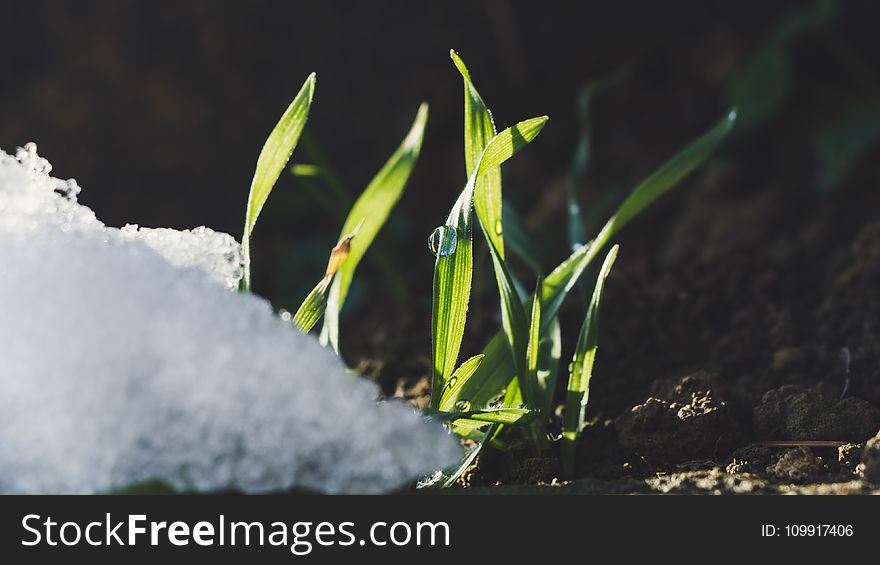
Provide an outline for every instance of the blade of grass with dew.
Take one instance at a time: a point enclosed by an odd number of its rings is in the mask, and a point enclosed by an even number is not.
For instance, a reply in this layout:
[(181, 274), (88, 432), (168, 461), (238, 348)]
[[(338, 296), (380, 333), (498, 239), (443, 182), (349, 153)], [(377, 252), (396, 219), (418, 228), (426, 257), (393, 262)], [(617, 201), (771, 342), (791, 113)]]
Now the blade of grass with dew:
[[(487, 239), (499, 288), (503, 330), (499, 335), (503, 337), (497, 345), (508, 353), (518, 385), (516, 391), (525, 390), (525, 394), (515, 402), (505, 402), (504, 407), (512, 407), (524, 404), (529, 407), (536, 407), (536, 386), (532, 386), (532, 372), (529, 367), (530, 361), (530, 326), (526, 319), (525, 311), (514, 281), (506, 267), (505, 262), (499, 258), (492, 241)], [(462, 420), (456, 421), (454, 429), (458, 434), (463, 429), (472, 429), (480, 423)], [(472, 401), (464, 396), (456, 399), (452, 406), (457, 407), (463, 405), (472, 406)], [(456, 381), (468, 382), (473, 374)], [(452, 389), (455, 383), (443, 390)], [(441, 395), (441, 407), (447, 405), (443, 403)]]
[(466, 168), (469, 176), (477, 169), (483, 170), (474, 187), (473, 206), (489, 248), (491, 254), (501, 302), (502, 325), (514, 358), (517, 376), (521, 381), (526, 404), (533, 407), (536, 401), (536, 391), (530, 380), (527, 364), (528, 326), (525, 313), (514, 282), (505, 263), (503, 231), (503, 211), (501, 174), (500, 167), (491, 166), (484, 162), (485, 156), (484, 152), (496, 130), (491, 113), (474, 85), (466, 65), (455, 51), (451, 50), (450, 55), (463, 80), (464, 90), (464, 138)]
[(474, 187), (484, 166), (488, 170), (500, 165), (537, 136), (546, 121), (547, 117), (539, 117), (521, 122), (495, 136), (486, 148), (477, 167), (473, 172), (451, 211), (444, 226), (434, 231), (443, 235), (438, 245), (433, 282), (432, 329), (432, 407), (437, 409), (443, 391), (455, 365), (463, 336), (470, 293), (473, 267), (472, 256), (473, 231), (472, 214)]
[[(496, 229), (493, 233), (498, 237), (492, 237), (487, 227), (490, 223), (487, 217), (481, 217), (475, 205), (475, 210), (480, 221), (491, 255), (500, 297), (501, 307), (502, 326), (514, 359), (515, 373), (520, 382), (525, 405), (533, 409), (537, 405), (536, 388), (533, 384), (529, 364), (529, 325), (517, 287), (495, 242), (499, 239), (501, 230)], [(477, 163), (477, 169), (481, 168), (485, 156)], [(496, 204), (501, 208), (500, 197)], [(537, 351), (537, 341), (535, 345)]]
[(250, 259), (250, 241), (252, 232), (261, 211), (267, 199), (297, 144), (308, 117), (315, 89), (316, 77), (313, 72), (306, 80), (299, 92), (286, 110), (266, 141), (259, 156), (249, 192), (242, 242), (244, 273), (241, 286), (242, 290), (251, 291)]
[(501, 408), (455, 412), (438, 412), (428, 413), (429, 418), (439, 421), (448, 422), (455, 422), (459, 420), (467, 420), (483, 427), (489, 423), (509, 425), (526, 425), (532, 422), (540, 412), (524, 408), (517, 407), (515, 408)]
[[(470, 358), (465, 361), (456, 369), (448, 380), (446, 385), (447, 387), (454, 386), (458, 379), (467, 380), (480, 365), (486, 355), (480, 354)], [(463, 401), (457, 403), (446, 411), (425, 409), (422, 413), (439, 414), (460, 414), (464, 411), (468, 411), (472, 408), (469, 403)], [(476, 431), (482, 434), (482, 430), (485, 426), (485, 422), (464, 420), (459, 416), (454, 426), (461, 428), (467, 427), (470, 430)], [(472, 435), (463, 431), (458, 435)]]
[(342, 229), (342, 234), (352, 233), (357, 227), (357, 237), (352, 240), (347, 258), (342, 264), (333, 282), (324, 318), (324, 325), (321, 335), (322, 344), (329, 344), (335, 351), (339, 351), (338, 324), (338, 317), (345, 300), (357, 266), (400, 198), (419, 156), (424, 136), (428, 115), (428, 104), (422, 104), (409, 131), (400, 145), (359, 197), (351, 209)]
[[(585, 269), (611, 237), (636, 215), (677, 184), (711, 155), (730, 132), (736, 120), (736, 111), (731, 111), (717, 125), (677, 154), (636, 187), (604, 226), (595, 240), (580, 247), (545, 277), (541, 290), (543, 307), (541, 330), (543, 336), (548, 331), (562, 303)], [(505, 336), (500, 331), (489, 342), (483, 351), (485, 357), (479, 368), (467, 379), (460, 379), (454, 386), (447, 389), (439, 404), (444, 407), (452, 406), (461, 399), (466, 399), (475, 407), (483, 407), (500, 395), (515, 375), (514, 361), (509, 351), (504, 345)]]
[[(469, 177), (477, 166), (485, 148), (497, 133), (492, 114), (474, 85), (467, 67), (461, 58), (454, 50), (450, 50), (450, 56), (463, 79), (464, 91), (464, 140), (466, 173)], [(495, 246), (501, 258), (506, 257), (502, 229), (502, 184), (500, 167), (484, 167), (485, 169), (476, 183), (474, 197), (474, 208), (481, 221), (486, 236)]]
[(599, 272), (596, 283), (579, 336), (569, 374), (563, 421), (562, 442), (562, 458), (566, 472), (570, 477), (574, 474), (576, 446), (584, 423), (585, 410), (589, 397), (589, 387), (598, 346), (599, 317), (601, 300), (606, 279), (618, 254), (619, 246), (615, 244), (607, 255)]
[[(485, 357), (483, 354), (479, 354), (468, 359), (461, 364), (452, 374), (447, 383), (447, 387), (452, 386), (460, 379), (468, 379), (477, 369)], [(456, 409), (469, 408), (469, 406), (457, 406)]]

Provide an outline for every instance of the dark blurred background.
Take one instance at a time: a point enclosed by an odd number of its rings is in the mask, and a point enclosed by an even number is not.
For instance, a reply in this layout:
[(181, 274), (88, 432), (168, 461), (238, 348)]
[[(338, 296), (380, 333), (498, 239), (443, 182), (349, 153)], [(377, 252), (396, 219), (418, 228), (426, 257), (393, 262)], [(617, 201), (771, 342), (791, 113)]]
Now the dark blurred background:
[[(84, 188), (81, 198), (105, 223), (186, 228), (204, 224), (240, 237), (248, 186), (262, 142), (309, 72), (317, 71), (318, 85), (308, 127), (328, 162), (353, 195), (359, 193), (400, 141), (422, 100), (432, 107), (422, 156), (402, 201), (379, 242), (408, 281), (408, 298), (418, 316), (428, 312), (432, 261), (424, 239), (444, 218), (465, 180), (462, 152), (462, 84), (447, 54), (452, 47), (462, 55), (501, 128), (528, 117), (547, 113), (552, 118), (539, 139), (506, 167), (505, 195), (524, 218), (548, 270), (566, 255), (564, 187), (579, 134), (578, 93), (584, 85), (609, 76), (623, 77), (591, 101), (592, 160), (578, 187), (580, 201), (588, 208), (610, 192), (612, 200), (718, 120), (736, 100), (747, 114), (724, 154), (728, 166), (743, 172), (725, 190), (744, 195), (771, 188), (795, 201), (842, 189), (854, 176), (866, 184), (875, 181), (880, 54), (876, 33), (878, 6), (875, 2), (687, 1), (543, 2), (488, 0), (430, 2), (174, 1), (50, 1), (4, 2), (0, 15), (0, 45), (5, 56), (0, 93), (0, 145), (8, 152), (30, 140), (54, 163), (56, 176), (75, 177)], [(294, 308), (318, 278), (347, 211), (322, 204), (321, 188), (284, 174), (255, 231), (255, 291), (270, 297), (277, 307)], [(658, 253), (657, 229), (673, 229), (683, 196), (674, 195), (624, 236), (629, 257)], [(366, 262), (349, 310), (370, 307), (365, 297), (388, 294), (375, 267)], [(293, 161), (309, 162), (300, 149)]]

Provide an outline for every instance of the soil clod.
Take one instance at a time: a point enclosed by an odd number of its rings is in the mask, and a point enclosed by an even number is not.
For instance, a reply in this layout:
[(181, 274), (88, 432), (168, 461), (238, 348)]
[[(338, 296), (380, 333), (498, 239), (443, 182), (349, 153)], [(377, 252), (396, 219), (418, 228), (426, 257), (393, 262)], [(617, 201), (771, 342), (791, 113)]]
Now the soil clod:
[(795, 385), (785, 385), (765, 393), (761, 402), (754, 410), (754, 425), (760, 436), (766, 439), (814, 440), (828, 440), (858, 443), (867, 439), (880, 424), (880, 410), (862, 399), (851, 397), (840, 400), (830, 399), (817, 388), (803, 389)]
[(868, 441), (862, 454), (862, 459), (857, 468), (857, 472), (862, 479), (870, 483), (876, 484), (880, 484), (880, 431), (879, 433)]
[(716, 458), (736, 445), (742, 436), (740, 426), (727, 402), (721, 398), (713, 375), (702, 371), (674, 381), (659, 381), (654, 384), (651, 397), (616, 420), (620, 444), (638, 453), (653, 464), (705, 458)]

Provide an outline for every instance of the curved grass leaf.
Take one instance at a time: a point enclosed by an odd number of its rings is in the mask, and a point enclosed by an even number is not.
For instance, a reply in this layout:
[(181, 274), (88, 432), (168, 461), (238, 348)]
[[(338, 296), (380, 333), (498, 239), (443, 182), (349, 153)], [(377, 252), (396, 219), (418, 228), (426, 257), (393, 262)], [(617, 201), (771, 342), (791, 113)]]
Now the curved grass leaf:
[(250, 238), (258, 217), (267, 199), (297, 144), (308, 116), (314, 93), (317, 76), (313, 73), (308, 77), (298, 93), (268, 137), (259, 156), (249, 192), (242, 242), (242, 249), (244, 264), (244, 275), (242, 281), (242, 289), (248, 291), (251, 287), (250, 264)]
[(443, 392), (438, 408), (443, 411), (453, 411), (457, 402), (464, 400), (475, 406), (483, 407), (496, 398), (515, 375), (512, 358), (506, 336), (503, 332), (497, 332), (483, 349), (483, 360), (469, 378), (462, 378), (450, 383)]
[(453, 373), (447, 383), (447, 387), (452, 386), (460, 379), (465, 380), (469, 378), (477, 370), (485, 356), (484, 354), (479, 354), (472, 357), (463, 362)]
[(502, 408), (479, 410), (452, 412), (439, 412), (429, 413), (429, 418), (440, 421), (447, 422), (455, 422), (459, 420), (464, 420), (484, 426), (488, 423), (510, 425), (525, 425), (531, 423), (539, 415), (539, 411), (516, 407), (518, 408)]
[[(736, 112), (732, 111), (713, 128), (681, 151), (636, 187), (605, 225), (595, 240), (580, 247), (546, 277), (541, 288), (542, 298), (541, 334), (546, 336), (562, 303), (585, 269), (609, 239), (641, 211), (681, 181), (684, 177), (708, 158), (728, 135), (736, 120)], [(516, 369), (509, 349), (503, 347), (505, 336), (501, 331), (489, 341), (483, 351), (485, 357), (479, 368), (466, 380), (461, 380), (446, 390), (439, 404), (444, 407), (453, 406), (461, 399), (466, 399), (475, 407), (483, 407), (500, 395), (515, 376)]]
[(710, 156), (727, 136), (735, 123), (737, 115), (736, 110), (731, 110), (715, 127), (685, 148), (638, 185), (631, 193), (605, 225), (596, 238), (594, 245), (596, 252), (615, 234), (633, 218), (671, 188), (677, 184)]
[(523, 397), (527, 405), (535, 408), (539, 406), (538, 363), (539, 357), (541, 310), (541, 296), (538, 290), (542, 287), (539, 279), (536, 291), (533, 296), (530, 319), (528, 329), (528, 339), (526, 353), (526, 367), (525, 378), (520, 380), (520, 387), (523, 391)]
[(326, 310), (321, 338), (324, 343), (329, 343), (338, 353), (338, 317), (348, 293), (356, 268), (401, 196), (419, 156), (423, 140), (428, 114), (428, 104), (422, 104), (408, 133), (398, 148), (372, 180), (352, 207), (344, 224), (341, 232), (343, 236), (357, 230), (357, 237), (352, 240), (347, 258), (341, 265), (332, 286)]
[(446, 220), (445, 227), (455, 240), (454, 251), (449, 253), (437, 253), (433, 283), (432, 332), (432, 408), (439, 406), (442, 393), (455, 365), (463, 336), (469, 299), (473, 268), (472, 255), (473, 235), (472, 210), (475, 185), (482, 171), (498, 167), (537, 136), (547, 121), (545, 116), (521, 122), (495, 136), (488, 145)]
[[(451, 49), (450, 56), (463, 79), (464, 87), (464, 138), (466, 173), (469, 177), (477, 166), (485, 148), (496, 134), (496, 129), (492, 115), (473, 83), (466, 65), (455, 51)], [(495, 246), (501, 258), (505, 258), (505, 251), (502, 230), (502, 184), (500, 167), (489, 168), (484, 166), (485, 170), (476, 184), (474, 196), (474, 208), (483, 226), (485, 235)]]
[[(504, 257), (502, 184), (500, 168), (486, 163), (487, 156), (492, 150), (489, 144), (496, 131), (491, 113), (473, 83), (466, 65), (454, 50), (450, 54), (463, 79), (464, 85), (464, 110), (465, 160), (468, 176), (476, 169), (482, 169), (482, 173), (475, 182), (473, 197), (473, 207), (490, 250), (501, 302), (502, 325), (514, 358), (517, 376), (520, 380), (528, 406), (535, 406), (536, 391), (528, 365), (529, 327), (516, 285), (507, 268)], [(537, 340), (535, 346), (537, 352)]]
[(619, 246), (615, 244), (608, 253), (599, 272), (594, 290), (579, 336), (570, 370), (563, 421), (562, 442), (562, 458), (568, 475), (574, 474), (575, 454), (577, 441), (583, 428), (585, 410), (589, 397), (589, 386), (597, 351), (599, 324), (599, 312), (605, 281), (618, 254)]

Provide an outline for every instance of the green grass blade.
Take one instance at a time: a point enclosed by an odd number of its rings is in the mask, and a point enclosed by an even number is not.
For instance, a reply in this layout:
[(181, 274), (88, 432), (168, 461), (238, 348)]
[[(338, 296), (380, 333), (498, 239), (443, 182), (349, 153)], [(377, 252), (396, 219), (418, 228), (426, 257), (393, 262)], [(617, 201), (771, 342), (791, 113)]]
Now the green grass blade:
[[(536, 292), (533, 297), (528, 330), (528, 338), (526, 356), (526, 374), (525, 379), (520, 379), (520, 387), (523, 391), (523, 397), (527, 405), (536, 408), (540, 406), (538, 379), (538, 368), (540, 337), (541, 313), (541, 299), (540, 292)], [(541, 282), (539, 278), (537, 289), (541, 289)]]
[[(449, 54), (463, 79), (464, 89), (464, 139), (466, 172), (469, 177), (477, 166), (485, 148), (496, 134), (496, 130), (492, 115), (473, 83), (469, 72), (461, 57), (452, 49)], [(474, 196), (474, 208), (484, 227), (484, 234), (491, 240), (502, 259), (506, 256), (502, 231), (502, 186), (501, 173), (498, 167), (488, 168), (484, 166), (484, 171), (477, 183)]]
[(408, 133), (398, 148), (368, 185), (352, 207), (341, 231), (341, 237), (357, 230), (357, 237), (352, 240), (348, 256), (339, 269), (330, 294), (324, 320), (322, 339), (338, 352), (338, 317), (348, 293), (356, 268), (401, 196), (420, 153), (428, 116), (428, 104), (422, 104)]
[(570, 370), (563, 421), (562, 446), (563, 463), (569, 476), (574, 474), (576, 444), (584, 425), (585, 410), (589, 397), (589, 386), (598, 346), (599, 317), (600, 307), (605, 281), (618, 254), (619, 246), (615, 245), (609, 251), (599, 272), (594, 290), (578, 340)]
[(504, 257), (502, 188), (500, 166), (490, 165), (488, 159), (491, 155), (490, 143), (496, 131), (491, 113), (473, 83), (467, 67), (455, 51), (450, 51), (451, 58), (462, 76), (464, 85), (464, 110), (465, 158), (466, 168), (469, 176), (476, 170), (482, 170), (475, 182), (473, 197), (473, 206), (491, 253), (501, 302), (502, 324), (515, 360), (518, 378), (523, 379), (527, 404), (533, 406), (535, 401), (534, 388), (528, 382), (530, 378), (527, 369), (527, 350), (528, 328), (525, 314), (513, 280), (506, 266)]
[(521, 122), (503, 131), (492, 139), (452, 209), (445, 224), (446, 231), (455, 238), (454, 251), (437, 253), (433, 284), (432, 331), (432, 408), (439, 406), (442, 393), (455, 365), (463, 336), (471, 287), (473, 266), (472, 255), (473, 235), (472, 210), (475, 184), (482, 170), (489, 170), (499, 166), (537, 136), (546, 122), (547, 117), (540, 117)]
[(308, 78), (267, 139), (259, 156), (249, 193), (242, 242), (242, 248), (244, 263), (244, 275), (242, 281), (242, 289), (249, 291), (251, 287), (250, 264), (250, 241), (252, 232), (258, 217), (267, 199), (297, 144), (307, 119), (315, 90), (316, 77), (313, 72)]
[(732, 129), (737, 117), (736, 110), (731, 110), (716, 126), (686, 147), (637, 186), (608, 221), (595, 239), (595, 244), (600, 248), (625, 225), (644, 209), (678, 183), (713, 154)]
[(466, 380), (477, 370), (485, 356), (484, 354), (479, 354), (468, 359), (464, 362), (454, 371), (447, 384), (447, 387), (452, 387), (460, 379)]
[(472, 187), (467, 187), (456, 203), (446, 223), (446, 229), (455, 243), (454, 253), (448, 255), (437, 253), (433, 281), (432, 324), (432, 355), (433, 365), (431, 406), (436, 408), (443, 390), (456, 362), (463, 336), (472, 280), (473, 265), (472, 250), (472, 229), (470, 209), (472, 202)]
[(321, 317), (324, 313), (327, 303), (327, 285), (325, 281), (322, 281), (312, 290), (293, 316), (293, 321), (297, 328), (304, 333), (308, 333)]
[[(471, 409), (470, 403), (464, 401), (454, 405), (444, 412), (438, 411), (434, 411), (435, 414), (459, 414), (455, 427), (461, 429), (460, 435), (470, 435), (469, 432), (465, 432), (464, 428), (471, 430), (479, 430), (485, 427), (485, 422), (473, 420), (465, 420), (460, 414)], [(460, 380), (467, 380), (478, 368), (485, 356), (486, 355), (480, 354), (468, 359), (459, 366), (449, 379), (447, 383), (447, 388), (453, 386)]]
[(439, 406), (441, 411), (453, 411), (457, 402), (465, 401), (476, 407), (484, 407), (499, 394), (515, 375), (515, 370), (506, 337), (503, 332), (498, 332), (483, 349), (483, 361), (468, 378), (459, 378), (444, 390)]
[[(736, 119), (736, 111), (732, 111), (713, 128), (681, 151), (636, 187), (608, 222), (594, 241), (578, 248), (545, 278), (542, 287), (542, 314), (541, 333), (546, 336), (562, 303), (583, 272), (608, 240), (638, 213), (674, 186), (710, 156), (729, 133)], [(492, 338), (483, 351), (485, 357), (479, 368), (466, 380), (461, 380), (445, 391), (440, 406), (447, 407), (465, 398), (475, 407), (482, 407), (500, 395), (515, 376), (516, 368), (509, 350), (503, 347), (505, 336), (500, 332)]]
[(524, 408), (500, 408), (496, 409), (479, 410), (460, 412), (437, 412), (430, 417), (441, 421), (452, 422), (459, 420), (466, 420), (470, 422), (475, 422), (483, 426), (490, 423), (494, 424), (513, 425), (525, 425), (531, 423), (536, 418), (539, 413), (537, 411)]

